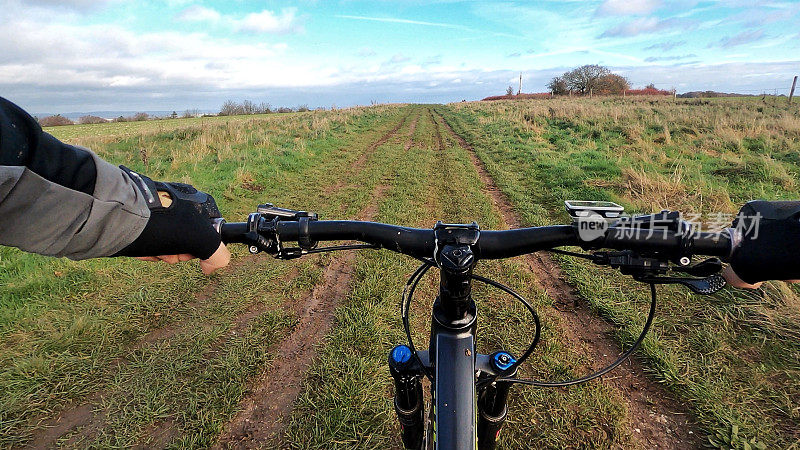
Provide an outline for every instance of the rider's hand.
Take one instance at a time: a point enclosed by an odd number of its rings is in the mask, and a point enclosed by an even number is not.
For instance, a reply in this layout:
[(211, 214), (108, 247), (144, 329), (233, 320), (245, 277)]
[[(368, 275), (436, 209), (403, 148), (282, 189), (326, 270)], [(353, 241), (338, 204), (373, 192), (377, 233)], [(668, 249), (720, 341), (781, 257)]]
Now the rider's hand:
[(733, 224), (734, 250), (730, 259), (730, 266), (723, 271), (723, 275), (732, 286), (746, 288), (758, 288), (765, 280), (783, 280), (795, 283), (800, 277), (800, 201), (751, 201), (744, 205)]
[[(231, 255), (224, 243), (220, 243), (219, 247), (212, 256), (207, 259), (200, 260), (200, 267), (203, 273), (208, 275), (221, 268), (227, 266), (230, 261)], [(179, 254), (177, 255), (166, 255), (154, 256), (136, 257), (136, 259), (147, 261), (163, 261), (172, 264), (179, 262), (188, 261), (196, 258), (190, 254)]]
[(144, 176), (123, 167), (142, 193), (150, 209), (151, 215), (142, 233), (130, 244), (113, 256), (132, 256), (149, 261), (164, 261), (171, 263), (199, 258), (201, 269), (207, 274), (227, 265), (230, 259), (230, 253), (222, 242), (219, 234), (212, 225), (211, 220), (221, 217), (212, 196), (202, 192), (187, 184), (155, 182)]

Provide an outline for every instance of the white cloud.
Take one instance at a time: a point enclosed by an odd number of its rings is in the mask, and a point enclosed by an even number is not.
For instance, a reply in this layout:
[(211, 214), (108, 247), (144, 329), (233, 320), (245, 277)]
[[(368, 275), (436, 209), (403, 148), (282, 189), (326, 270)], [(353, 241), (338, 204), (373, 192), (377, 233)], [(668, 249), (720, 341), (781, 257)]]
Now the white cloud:
[(295, 33), (304, 31), (302, 19), (297, 13), (297, 8), (284, 8), (279, 13), (268, 10), (249, 14), (240, 19), (229, 15), (224, 15), (213, 9), (197, 5), (193, 5), (183, 10), (175, 19), (190, 22), (205, 22), (225, 25), (237, 31), (244, 32), (272, 34), (282, 34)]
[(398, 53), (398, 54), (393, 55), (388, 62), (390, 64), (399, 64), (405, 62), (409, 62), (410, 58), (402, 54)]
[(303, 27), (297, 14), (297, 8), (283, 8), (279, 14), (268, 10), (264, 10), (258, 13), (251, 13), (238, 22), (238, 29), (240, 30), (258, 33), (282, 34), (299, 32), (303, 32)]
[(369, 47), (363, 47), (357, 52), (357, 56), (364, 58), (374, 56), (376, 55), (376, 51)]
[(653, 17), (644, 17), (621, 23), (622, 24), (607, 30), (599, 36), (602, 37), (628, 37), (637, 35), (657, 32), (675, 28), (686, 29), (694, 27), (697, 23), (693, 20), (676, 18), (660, 19)]
[(606, 0), (597, 8), (597, 15), (643, 15), (648, 14), (661, 6), (661, 1), (657, 0)]
[(743, 45), (759, 41), (765, 37), (764, 31), (759, 29), (760, 30), (753, 30), (745, 31), (733, 36), (727, 36), (723, 38), (715, 44), (710, 44), (709, 47), (715, 46), (719, 46), (723, 48), (729, 48)]
[[(80, 10), (86, 10), (102, 8), (103, 7), (115, 0), (24, 0), (24, 2), (18, 2), (27, 6), (36, 6), (46, 8), (54, 8)], [(17, 3), (13, 0), (0, 3)]]
[(386, 17), (372, 17), (348, 15), (337, 15), (336, 18), (341, 18), (354, 20), (369, 21), (404, 24), (440, 27), (458, 29), (467, 29), (466, 27), (459, 25), (445, 23), (422, 21), (405, 19)]
[(644, 50), (656, 50), (669, 51), (675, 48), (686, 44), (686, 41), (682, 40), (683, 41), (669, 41), (657, 43), (644, 48)]
[(198, 5), (193, 5), (182, 11), (177, 17), (178, 20), (194, 22), (216, 22), (221, 20), (222, 16), (220, 13), (215, 10)]

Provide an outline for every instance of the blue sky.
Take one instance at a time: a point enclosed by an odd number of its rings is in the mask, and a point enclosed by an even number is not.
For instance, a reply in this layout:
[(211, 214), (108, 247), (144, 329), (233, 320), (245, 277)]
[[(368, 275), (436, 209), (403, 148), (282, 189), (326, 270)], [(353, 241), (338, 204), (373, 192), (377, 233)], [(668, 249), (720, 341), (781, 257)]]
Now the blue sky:
[(216, 109), (225, 99), (264, 101), (277, 105), (344, 106), (374, 102), (448, 102), (500, 94), (523, 73), (523, 92), (542, 92), (551, 77), (580, 64), (602, 64), (627, 77), (635, 87), (651, 83), (680, 92), (705, 89), (754, 93), (764, 90), (787, 93), (792, 74), (800, 74), (800, 2), (768, 1), (613, 0), (512, 2), (484, 1), (305, 1), (293, 2), (228, 0), (0, 0), (0, 94), (33, 111), (54, 112), (105, 110)]

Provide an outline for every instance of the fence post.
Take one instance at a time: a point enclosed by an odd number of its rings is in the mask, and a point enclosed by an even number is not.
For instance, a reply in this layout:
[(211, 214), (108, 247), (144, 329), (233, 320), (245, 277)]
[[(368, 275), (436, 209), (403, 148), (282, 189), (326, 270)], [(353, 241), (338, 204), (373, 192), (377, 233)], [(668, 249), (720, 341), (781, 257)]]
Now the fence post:
[(791, 104), (792, 102), (793, 96), (795, 89), (798, 77), (799, 76), (794, 76), (793, 81), (789, 95), (788, 99), (788, 103)]

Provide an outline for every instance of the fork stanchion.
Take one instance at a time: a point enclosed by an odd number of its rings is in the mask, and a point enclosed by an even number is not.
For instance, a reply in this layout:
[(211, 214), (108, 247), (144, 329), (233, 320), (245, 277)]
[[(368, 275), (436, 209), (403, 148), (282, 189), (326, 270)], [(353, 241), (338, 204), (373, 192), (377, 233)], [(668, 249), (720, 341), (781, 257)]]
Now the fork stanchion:
[(398, 345), (390, 352), (389, 359), (390, 373), (394, 380), (395, 392), (394, 406), (402, 429), (402, 440), (405, 447), (409, 449), (417, 449), (421, 448), (424, 431), (423, 391), (421, 381), (423, 372), (412, 355), (410, 348), (404, 345)]
[[(508, 412), (507, 403), (509, 393), (512, 383), (499, 381), (487, 385), (479, 396), (478, 403), (478, 450), (491, 450), (495, 448), (497, 439)], [(498, 372), (503, 372), (510, 368), (516, 360), (509, 352), (500, 351), (491, 355), (491, 364), (493, 369)], [(516, 376), (516, 369), (513, 374), (505, 375), (511, 377)]]

